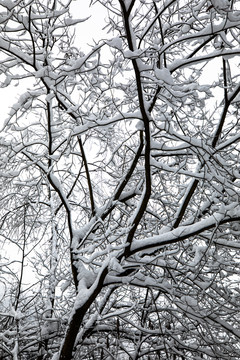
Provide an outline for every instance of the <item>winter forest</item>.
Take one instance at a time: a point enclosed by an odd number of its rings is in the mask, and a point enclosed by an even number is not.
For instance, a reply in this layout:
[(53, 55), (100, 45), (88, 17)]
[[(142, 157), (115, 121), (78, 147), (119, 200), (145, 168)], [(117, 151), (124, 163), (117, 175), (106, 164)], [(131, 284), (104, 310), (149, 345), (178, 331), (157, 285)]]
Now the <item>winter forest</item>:
[(240, 0), (89, 0), (89, 11), (102, 17), (103, 26), (96, 27), (96, 38), (87, 38), (87, 27), (92, 17), (82, 15), (83, 0), (0, 0), (0, 84), (1, 108), (8, 97), (8, 111), (1, 114), (0, 129), (0, 360), (189, 360), (208, 359), (231, 360), (240, 359), (240, 144)]

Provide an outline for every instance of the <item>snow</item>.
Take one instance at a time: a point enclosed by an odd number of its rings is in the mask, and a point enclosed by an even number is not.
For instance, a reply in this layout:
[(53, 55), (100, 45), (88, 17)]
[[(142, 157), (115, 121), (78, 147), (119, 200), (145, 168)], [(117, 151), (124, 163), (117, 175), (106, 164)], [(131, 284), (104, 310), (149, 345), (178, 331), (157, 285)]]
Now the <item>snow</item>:
[[(0, 282), (0, 303), (5, 295), (5, 289), (6, 291), (5, 287), (5, 284), (2, 282)], [(1, 267), (1, 263), (0, 265)]]
[(20, 311), (18, 310), (16, 310), (12, 307), (11, 307), (9, 312), (9, 316), (13, 317), (15, 320), (19, 320), (24, 317)]
[(140, 110), (135, 112), (123, 112), (120, 114), (108, 119), (102, 119), (100, 120), (96, 118), (90, 118), (88, 122), (86, 124), (77, 126), (74, 129), (73, 135), (77, 135), (85, 133), (88, 130), (97, 126), (104, 127), (109, 126), (112, 124), (122, 120), (129, 120), (131, 121), (137, 119), (141, 119), (142, 117)]
[(181, 29), (181, 32), (184, 34), (189, 32), (191, 28), (190, 29), (190, 25), (186, 24), (184, 24)]
[(79, 284), (78, 291), (78, 293), (75, 299), (74, 305), (72, 309), (72, 312), (70, 318), (71, 320), (71, 316), (74, 315), (75, 311), (83, 306), (84, 303), (87, 302), (91, 294), (91, 291), (84, 286), (85, 285)]
[[(24, 107), (26, 109), (28, 109), (32, 104), (32, 100), (37, 97), (38, 97), (43, 94), (43, 91), (41, 90), (35, 90), (37, 91), (32, 90), (28, 90), (20, 95), (17, 102), (12, 105), (8, 115), (9, 115), (9, 118), (10, 118), (15, 115), (18, 111)], [(4, 121), (6, 126), (9, 120), (9, 119), (8, 119)], [(14, 126), (16, 126), (15, 123)]]
[[(190, 225), (185, 226), (181, 226), (173, 230), (166, 233), (147, 238), (140, 240), (142, 241), (135, 240), (132, 244), (131, 249), (134, 253), (138, 251), (141, 251), (145, 249), (149, 249), (158, 247), (177, 242), (188, 238), (196, 234), (204, 231), (215, 226), (223, 219), (223, 214), (217, 212), (207, 218)], [(235, 215), (236, 221), (240, 216), (240, 208), (238, 205), (235, 209)], [(229, 212), (226, 206), (225, 218), (228, 218)]]
[(70, 18), (64, 19), (64, 22), (66, 26), (70, 26), (75, 25), (79, 23), (84, 22), (90, 18), (90, 16), (85, 18), (79, 19), (81, 18), (76, 19)]
[(170, 71), (166, 68), (161, 69), (155, 68), (155, 74), (158, 80), (161, 80), (166, 83), (170, 85), (174, 85), (175, 84), (171, 75)]
[(77, 268), (78, 273), (77, 278), (79, 282), (79, 290), (83, 288), (90, 288), (94, 282), (96, 278), (96, 276), (93, 272), (86, 268), (82, 261), (75, 261), (74, 264)]
[(5, 7), (9, 10), (10, 10), (15, 7), (15, 3), (14, 5), (13, 1), (9, 0), (3, 0), (5, 1), (1, 1), (0, 4), (0, 5)]
[(130, 6), (131, 6), (132, 0), (124, 0), (125, 8), (126, 6), (126, 10), (127, 12)]
[[(167, 259), (166, 252), (161, 253), (161, 259), (154, 256), (143, 255), (142, 259), (141, 256), (138, 254), (138, 263), (136, 261), (137, 256), (120, 262), (118, 259), (123, 252), (122, 250), (124, 246), (127, 246), (128, 244), (123, 245), (124, 232), (129, 232), (130, 226), (127, 228), (127, 220), (130, 218), (134, 221), (138, 209), (134, 213), (134, 207), (131, 209), (128, 206), (127, 211), (130, 213), (124, 213), (124, 204), (112, 200), (115, 199), (113, 186), (117, 185), (121, 179), (124, 180), (122, 172), (126, 171), (126, 174), (128, 173), (129, 166), (131, 166), (131, 156), (132, 160), (135, 154), (136, 142), (131, 142), (134, 147), (131, 152), (131, 145), (128, 145), (132, 140), (130, 132), (129, 143), (121, 142), (121, 138), (116, 139), (123, 144), (123, 148), (119, 147), (114, 156), (118, 157), (118, 153), (124, 156), (116, 163), (117, 171), (113, 174), (111, 185), (110, 187), (106, 187), (106, 197), (101, 187), (100, 177), (98, 178), (93, 175), (93, 189), (95, 194), (96, 202), (100, 207), (103, 203), (105, 207), (104, 209), (107, 215), (109, 209), (112, 210), (114, 207), (113, 216), (109, 215), (107, 218), (105, 216), (104, 221), (100, 219), (103, 212), (102, 208), (97, 209), (95, 218), (91, 218), (91, 209), (88, 212), (89, 207), (89, 201), (82, 200), (82, 197), (80, 195), (78, 200), (78, 185), (80, 189), (81, 183), (83, 184), (83, 190), (86, 189), (86, 182), (83, 179), (85, 175), (83, 170), (80, 167), (79, 180), (76, 186), (71, 184), (74, 183), (74, 179), (71, 181), (73, 172), (73, 175), (76, 175), (78, 166), (77, 159), (76, 162), (73, 160), (72, 165), (69, 168), (61, 168), (61, 156), (63, 160), (65, 155), (62, 149), (64, 148), (65, 144), (55, 153), (60, 155), (53, 155), (49, 157), (46, 154), (48, 152), (48, 144), (41, 146), (41, 141), (33, 146), (33, 152), (35, 148), (44, 148), (44, 152), (46, 148), (46, 152), (33, 155), (28, 158), (36, 162), (32, 166), (38, 165), (43, 168), (41, 164), (41, 160), (43, 164), (48, 164), (49, 158), (58, 161), (58, 165), (53, 162), (53, 166), (51, 171), (55, 171), (55, 175), (49, 172), (49, 169), (43, 169), (55, 186), (55, 189), (58, 194), (63, 195), (59, 201), (57, 194), (56, 197), (53, 196), (54, 200), (52, 204), (52, 215), (55, 209), (59, 207), (60, 201), (67, 203), (69, 197), (69, 202), (73, 201), (74, 204), (74, 225), (79, 228), (73, 232), (73, 243), (71, 249), (69, 249), (69, 243), (64, 240), (68, 234), (64, 222), (65, 219), (60, 217), (61, 215), (60, 211), (58, 216), (53, 221), (59, 229), (59, 241), (60, 241), (59, 250), (61, 251), (62, 258), (59, 259), (59, 271), (62, 284), (58, 284), (58, 290), (60, 286), (63, 293), (72, 282), (61, 279), (65, 279), (65, 247), (67, 252), (70, 250), (74, 252), (74, 265), (76, 265), (78, 271), (78, 281), (79, 281), (78, 294), (73, 311), (79, 308), (84, 304), (84, 309), (86, 309), (99, 287), (100, 290), (102, 284), (99, 277), (101, 275), (101, 271), (107, 268), (114, 276), (123, 271), (128, 260), (134, 262), (134, 266), (139, 266), (141, 273), (141, 265), (143, 265), (143, 268), (146, 263), (152, 264), (152, 266), (149, 266), (149, 270), (157, 266), (163, 267), (170, 265), (164, 259)], [(52, 67), (57, 74), (59, 70), (59, 82), (57, 80), (56, 83), (58, 87), (55, 87), (55, 81), (51, 82), (51, 79), (47, 77), (46, 68), (42, 68), (41, 65), (36, 64), (37, 69), (40, 69), (34, 73), (33, 71), (30, 74), (38, 85), (41, 82), (41, 78), (46, 76), (43, 82), (53, 89), (50, 94), (46, 95), (46, 93), (41, 98), (40, 100), (51, 101), (57, 90), (59, 96), (63, 98), (64, 107), (68, 109), (67, 111), (68, 114), (61, 116), (61, 112), (56, 114), (56, 118), (59, 115), (64, 123), (63, 126), (68, 126), (66, 121), (70, 118), (73, 113), (77, 117), (71, 121), (71, 129), (74, 128), (74, 131), (70, 133), (69, 138), (66, 136), (63, 141), (66, 142), (66, 146), (71, 145), (69, 149), (70, 156), (69, 159), (65, 159), (68, 164), (71, 159), (79, 158), (79, 164), (81, 159), (76, 149), (76, 153), (73, 152), (75, 139), (70, 138), (78, 133), (83, 133), (90, 130), (90, 133), (85, 137), (90, 139), (93, 134), (96, 134), (104, 129), (108, 130), (112, 124), (117, 123), (119, 134), (123, 128), (122, 123), (132, 121), (132, 128), (130, 129), (135, 137), (140, 136), (136, 133), (134, 126), (137, 121), (136, 127), (137, 130), (144, 130), (144, 125), (141, 119), (141, 114), (136, 112), (128, 112), (139, 105), (133, 101), (129, 105), (127, 101), (127, 92), (126, 92), (126, 101), (121, 106), (119, 98), (115, 104), (116, 109), (111, 110), (119, 115), (107, 118), (107, 116), (103, 120), (101, 119), (101, 106), (106, 106), (106, 111), (108, 111), (108, 102), (101, 105), (101, 98), (95, 102), (91, 110), (87, 100), (88, 97), (88, 90), (92, 97), (95, 90), (99, 90), (93, 85), (92, 91), (88, 88), (86, 89), (86, 102), (79, 104), (78, 107), (74, 101), (71, 101), (72, 94), (66, 94), (66, 97), (64, 92), (65, 80), (60, 83), (60, 76), (63, 75), (63, 79), (65, 75), (69, 75), (69, 85), (71, 89), (71, 83), (76, 83), (84, 88), (84, 84), (82, 85), (80, 79), (85, 77), (78, 73), (88, 72), (90, 77), (94, 67), (100, 66), (96, 70), (93, 75), (97, 77), (97, 75), (101, 76), (101, 70), (104, 75), (106, 71), (106, 88), (110, 83), (108, 83), (108, 74), (110, 74), (110, 67), (105, 67), (102, 61), (104, 61), (103, 57), (99, 56), (99, 63), (96, 63), (91, 67), (91, 61), (88, 62), (89, 55), (86, 56), (81, 56), (79, 52), (79, 57), (76, 61), (70, 59), (68, 67), (66, 66), (65, 70), (69, 71), (69, 73), (63, 71), (61, 74), (61, 68)], [(207, 142), (199, 141), (197, 137), (195, 139), (194, 137), (181, 135), (174, 131), (174, 127), (170, 127), (166, 120), (165, 124), (159, 124), (159, 128), (157, 123), (159, 122), (157, 111), (153, 110), (153, 117), (156, 117), (156, 122), (151, 122), (151, 130), (156, 131), (153, 133), (153, 138), (160, 138), (164, 139), (159, 143), (157, 141), (151, 143), (157, 149), (169, 151), (170, 158), (172, 154), (171, 151), (174, 149), (176, 151), (181, 148), (187, 151), (183, 156), (187, 156), (187, 165), (190, 164), (188, 168), (187, 167), (179, 170), (179, 164), (176, 162), (170, 167), (165, 157), (162, 162), (151, 160), (152, 165), (156, 166), (156, 169), (152, 169), (158, 171), (158, 168), (163, 168), (165, 171), (176, 172), (176, 179), (180, 178), (179, 183), (173, 183), (173, 190), (177, 195), (182, 191), (181, 185), (183, 187), (181, 178), (185, 178), (179, 174), (191, 176), (192, 178), (204, 179), (205, 182), (201, 182), (201, 185), (205, 186), (206, 183), (206, 191), (200, 192), (204, 188), (199, 189), (199, 196), (196, 195), (196, 202), (189, 203), (194, 206), (187, 209), (185, 213), (184, 221), (190, 223), (191, 220), (193, 223), (194, 219), (194, 210), (199, 203), (199, 210), (206, 197), (208, 198), (208, 189), (213, 185), (207, 181), (212, 179), (212, 174), (207, 174), (207, 171), (214, 171), (214, 166), (212, 167), (213, 169), (207, 170), (207, 165), (205, 169), (198, 169), (195, 170), (193, 164), (198, 155), (200, 159), (204, 161), (209, 159), (210, 154), (213, 154), (212, 149), (207, 146)], [(136, 232), (135, 239), (132, 244), (132, 252), (142, 251), (144, 253), (145, 249), (149, 249), (151, 251), (155, 248), (158, 249), (167, 244), (174, 243), (198, 234), (200, 232), (211, 228), (214, 230), (223, 219), (225, 221), (231, 216), (237, 219), (240, 214), (238, 203), (231, 203), (231, 207), (226, 207), (225, 205), (219, 208), (219, 199), (216, 200), (215, 208), (216, 212), (211, 216), (207, 213), (208, 219), (203, 219), (191, 225), (183, 225), (177, 229), (173, 229), (170, 226), (164, 226), (160, 228), (160, 225), (152, 226), (151, 223), (148, 223), (148, 213), (142, 221), (142, 225), (144, 225), (144, 221), (151, 226), (146, 225), (146, 229), (139, 226)], [(185, 66), (193, 61), (205, 61), (205, 59), (208, 59), (207, 50), (205, 54), (202, 50), (199, 53), (205, 55), (188, 59), (186, 55), (183, 60), (178, 60), (171, 65), (168, 61), (169, 68), (154, 68), (154, 61), (152, 58), (148, 63), (152, 64), (152, 67), (150, 65), (145, 65), (143, 61), (147, 62), (147, 57), (151, 50), (126, 51), (123, 53), (127, 59), (136, 59), (134, 60), (141, 72), (144, 72), (141, 78), (143, 81), (143, 92), (149, 88), (149, 95), (151, 93), (151, 89), (157, 89), (157, 86), (162, 83), (166, 89), (163, 89), (162, 94), (159, 93), (159, 96), (170, 93), (170, 90), (175, 91), (171, 93), (172, 94), (180, 96), (185, 92), (193, 92), (195, 94), (196, 91), (208, 92), (209, 88), (207, 86), (199, 86), (196, 83), (184, 84), (182, 86), (175, 83), (176, 82), (181, 82), (182, 80), (181, 76), (173, 77), (170, 72), (175, 69), (174, 66)], [(159, 191), (158, 198), (156, 201), (159, 200), (159, 208), (158, 205), (155, 206), (154, 200), (150, 200), (149, 209), (155, 209), (157, 213), (156, 220), (156, 225), (160, 219), (161, 224), (166, 224), (168, 219), (170, 223), (174, 214), (176, 214), (180, 199), (182, 201), (187, 199), (183, 197), (183, 192), (174, 199), (174, 204), (168, 203), (166, 206), (170, 211), (167, 211), (167, 216), (163, 214), (164, 210), (161, 211), (161, 200), (163, 200), (163, 207), (165, 203), (167, 203), (167, 196), (171, 197), (173, 194), (169, 192), (171, 191), (170, 186), (172, 183), (171, 180), (169, 181), (166, 173), (166, 187), (167, 188), (166, 198), (162, 197), (161, 184), (160, 184), (160, 190), (158, 188), (157, 191)], [(164, 269), (160, 269), (155, 273), (154, 270), (151, 272), (149, 271), (149, 277), (144, 277), (143, 270), (139, 277), (136, 276), (125, 277), (124, 279), (109, 276), (109, 283), (111, 280), (117, 284), (117, 281), (134, 283), (134, 280), (137, 285), (142, 286), (145, 284), (147, 286), (165, 286), (171, 291), (171, 285), (172, 279), (169, 280), (169, 283), (165, 282), (158, 284), (159, 280), (161, 280), (159, 274), (164, 274)], [(141, 177), (141, 169), (137, 167), (140, 165), (144, 171), (144, 159), (140, 159), (134, 172), (126, 187), (119, 198), (120, 201), (128, 195), (140, 194), (140, 185), (136, 192), (135, 185)], [(197, 32), (197, 28), (193, 26), (191, 27), (191, 34), (189, 34), (190, 26), (189, 24), (184, 24), (181, 29), (181, 23), (177, 29), (179, 29), (179, 37), (174, 35), (173, 38), (176, 38), (176, 47), (173, 46), (171, 58), (174, 61), (174, 52), (178, 46), (177, 43), (178, 41), (186, 41), (193, 39), (192, 34), (195, 31)], [(188, 264), (189, 266), (195, 266), (198, 265), (207, 247), (196, 245), (193, 246), (192, 261)], [(119, 63), (123, 57), (120, 52), (123, 52), (122, 37), (115, 37), (110, 40), (104, 40), (101, 42), (115, 49), (119, 50), (120, 53)], [(31, 101), (33, 94), (29, 93), (29, 97), (27, 93), (20, 97), (19, 101), (13, 109), (16, 112), (16, 110), (25, 107), (25, 109), (31, 105)], [(25, 137), (24, 128), (22, 125), (21, 121), (16, 121), (13, 130), (18, 131), (17, 138), (20, 138), (20, 135), (23, 135), (22, 140), (22, 144), (18, 146), (26, 146), (26, 151), (28, 151), (27, 148), (30, 143), (25, 142), (28, 139)], [(87, 325), (91, 325), (91, 320), (93, 325), (95, 318), (91, 316), (93, 308), (88, 311), (87, 317), (84, 318), (83, 324), (81, 325), (81, 330), (85, 331)], [(236, 248), (235, 242), (224, 239), (224, 233), (222, 235), (223, 239), (219, 238), (211, 240), (217, 244), (220, 244), (224, 246), (231, 246)], [(197, 305), (196, 296), (186, 295), (182, 299), (188, 307), (193, 307)], [(226, 57), (239, 55), (236, 49), (234, 53), (232, 50), (214, 51), (211, 56), (218, 56), (225, 54)], [(111, 164), (110, 162), (103, 162), (103, 166), (98, 163), (89, 163), (91, 174), (94, 174), (94, 169), (101, 167), (104, 172), (105, 166), (110, 165), (108, 167), (110, 172)], [(61, 22), (56, 21), (56, 27), (58, 23), (69, 26), (74, 25), (85, 20), (69, 18)], [(208, 38), (203, 36), (211, 36), (211, 33), (208, 28), (208, 32), (205, 31), (205, 29), (199, 32), (200, 41), (204, 38), (207, 42)], [(213, 160), (216, 160), (219, 165), (228, 166), (227, 161), (223, 161), (224, 158), (224, 152), (223, 151), (222, 158), (215, 156)], [(42, 328), (42, 335), (47, 336), (49, 332), (54, 330), (53, 324), (50, 324), (50, 330), (48, 330), (48, 326)], [(226, 141), (221, 146), (229, 146), (230, 142), (239, 140), (239, 135), (236, 135), (235, 137)], [(169, 45), (168, 40), (165, 42), (166, 45), (163, 46), (161, 45), (161, 35), (157, 35), (159, 40), (159, 51), (161, 51), (164, 46), (172, 46), (173, 42)], [(102, 132), (104, 145), (102, 150), (107, 149), (108, 139), (104, 139), (105, 132)], [(110, 88), (106, 89), (106, 95), (109, 92), (113, 98), (115, 98), (115, 87), (113, 93)], [(104, 295), (106, 287), (99, 297), (96, 299), (95, 308), (99, 305), (98, 300)], [(11, 173), (4, 173), (8, 175), (18, 175), (19, 171), (18, 167), (12, 167), (18, 171)], [(7, 42), (4, 43), (4, 40), (0, 40), (4, 53)], [(17, 319), (22, 315), (12, 311), (13, 316)], [(14, 46), (8, 43), (8, 45), (13, 54), (15, 52)], [(216, 171), (219, 169), (219, 172), (222, 177), (225, 172), (219, 166)], [(212, 285), (206, 281), (205, 283), (202, 283), (202, 288)], [(176, 109), (178, 100), (172, 102), (172, 107)], [(52, 124), (53, 132), (58, 126), (60, 131), (60, 125)], [(175, 148), (172, 147), (171, 149), (170, 140), (173, 140), (172, 143), (178, 144)], [(48, 208), (48, 196), (44, 205), (41, 204), (41, 208), (45, 206)], [(70, 263), (66, 266), (66, 271), (71, 271), (71, 264)], [(129, 6), (134, 3), (132, 1), (125, 1), (126, 6)], [(126, 149), (128, 146), (126, 158), (122, 152), (122, 149)], [(139, 195), (132, 200), (137, 207), (137, 199), (139, 199)], [(101, 261), (107, 260), (100, 272)], [(235, 194), (228, 192), (227, 185), (226, 188), (224, 186), (223, 189), (226, 189), (226, 193), (232, 196)], [(5, 3), (12, 7), (13, 1), (5, 1)], [(6, 85), (11, 81), (11, 77), (6, 77)], [(0, 289), (0, 301), (5, 292)], [(48, 230), (44, 236), (44, 240), (47, 238), (50, 232)], [(123, 37), (124, 40), (124, 50), (127, 45), (127, 40)], [(161, 106), (160, 103), (165, 100), (162, 98), (159, 99), (159, 110)], [(139, 23), (138, 40), (139, 40), (141, 23)], [(64, 183), (64, 178), (65, 178), (63, 171), (69, 171), (65, 173), (66, 174), (66, 183)], [(20, 52), (20, 46), (18, 50), (18, 54), (20, 57), (24, 55)], [(40, 182), (39, 187), (35, 187), (36, 191), (40, 193)], [(102, 181), (104, 182), (107, 172), (104, 173)], [(117, 53), (117, 51), (108, 51), (113, 55)], [(81, 99), (81, 89), (76, 97), (79, 97)], [(104, 100), (105, 91), (100, 92)], [(196, 156), (192, 159), (193, 151), (196, 151)], [(177, 246), (168, 246), (169, 249), (177, 248)], [(165, 28), (171, 26), (169, 24), (163, 24)], [(166, 106), (166, 113), (169, 113), (168, 105)], [(80, 249), (79, 246), (83, 239), (83, 245)], [(194, 271), (186, 272), (189, 280), (189, 272), (194, 273)], [(128, 73), (126, 76), (132, 77), (132, 73)], [(13, 144), (12, 148), (15, 152), (16, 146)], [(89, 222), (86, 226), (81, 227), (82, 224)], [(74, 299), (70, 299), (69, 306), (71, 306), (71, 301), (74, 301)], [(7, 160), (7, 156), (3, 157), (3, 161)], [(30, 182), (26, 186), (32, 186), (32, 182)], [(70, 295), (65, 293), (63, 297), (66, 295), (66, 299)], [(30, 64), (25, 62), (24, 57), (21, 58), (24, 61), (24, 64)], [(57, 108), (57, 103), (54, 102), (54, 111), (55, 111), (55, 104)], [(124, 61), (124, 64), (129, 64), (129, 61)], [(160, 131), (162, 129), (168, 131), (167, 135), (165, 131)], [(141, 191), (145, 185), (141, 184)], [(169, 258), (173, 259), (174, 256), (169, 255)], [(179, 288), (181, 293), (185, 289)], [(227, 136), (231, 136), (231, 133), (224, 138), (229, 139)], [(19, 189), (21, 189), (21, 183), (19, 182)], [(181, 33), (185, 34), (180, 39)], [(118, 26), (122, 26), (122, 23), (118, 23)], [(165, 114), (158, 116), (163, 118)], [(121, 170), (117, 164), (121, 164)], [(141, 61), (140, 56), (144, 55)], [(147, 109), (147, 102), (144, 103)], [(36, 223), (39, 226), (38, 218)], [(53, 275), (53, 272), (50, 272), (51, 277)], [(226, 23), (230, 27), (225, 17)], [(170, 36), (169, 41), (171, 41), (172, 36)], [(186, 217), (190, 214), (190, 219)], [(212, 25), (215, 30), (214, 22)], [(179, 192), (176, 190), (176, 188), (180, 189)], [(189, 50), (191, 48), (191, 44), (189, 45)], [(129, 66), (132, 72), (132, 66)], [(56, 146), (57, 140), (53, 146)], [(181, 159), (179, 160), (180, 163), (184, 164), (184, 162), (181, 163)], [(217, 190), (222, 191), (220, 187)], [(155, 188), (152, 193), (155, 194)], [(183, 260), (186, 259), (183, 254)], [(85, 262), (84, 255), (87, 258)], [(52, 24), (55, 23), (54, 21), (51, 21)], [(31, 41), (27, 43), (31, 45)], [(188, 46), (184, 50), (188, 50)], [(181, 56), (179, 52), (177, 56)], [(65, 61), (61, 59), (59, 62)], [(151, 75), (153, 78), (147, 77)], [(148, 97), (148, 93), (144, 93)], [(45, 182), (46, 177), (43, 176)], [(163, 184), (165, 180), (162, 178)], [(153, 186), (155, 186), (153, 178)], [(87, 190), (85, 195), (87, 198)], [(207, 205), (205, 205), (205, 209), (207, 209)], [(177, 258), (179, 254), (175, 254)], [(57, 275), (55, 279), (59, 279)], [(168, 92), (164, 90), (167, 89), (169, 90)], [(101, 226), (98, 227), (98, 222)], [(123, 263), (124, 268), (122, 266), (121, 262)], [(126, 298), (129, 296), (126, 293)], [(224, 4), (219, 6), (226, 6)], [(66, 88), (68, 86), (66, 81)], [(229, 157), (231, 155), (229, 150)], [(125, 86), (126, 80), (123, 85)], [(210, 14), (206, 13), (206, 16)], [(123, 32), (122, 36), (125, 36)], [(32, 54), (31, 54), (31, 60), (32, 60)], [(117, 64), (115, 63), (117, 70)], [(229, 94), (231, 93), (229, 88)], [(115, 158), (113, 157), (113, 163)], [(28, 163), (27, 159), (25, 163)], [(121, 162), (125, 161), (125, 164)], [(51, 190), (51, 193), (55, 192)], [(42, 198), (44, 197), (42, 192)], [(63, 196), (68, 193), (67, 196)], [(214, 211), (211, 207), (211, 211)], [(130, 217), (134, 213), (132, 218)], [(153, 216), (149, 215), (153, 219)], [(115, 250), (119, 250), (114, 253)], [(189, 292), (191, 294), (191, 288)], [(41, 139), (44, 140), (43, 136)], [(73, 92), (73, 97), (74, 97), (74, 92)], [(41, 126), (43, 122), (40, 123)], [(174, 271), (173, 271), (173, 276), (174, 276)], [(39, 21), (36, 24), (41, 22)], [(37, 134), (37, 131), (34, 134)], [(57, 355), (55, 357), (57, 359)]]
[(105, 42), (110, 46), (115, 48), (119, 50), (122, 50), (122, 42), (121, 38), (117, 37), (116, 37), (111, 40)]
[(159, 229), (159, 234), (163, 234), (168, 232), (171, 231), (171, 226), (162, 226), (160, 230)]
[(112, 270), (118, 272), (116, 273), (120, 273), (124, 271), (124, 270), (117, 259), (115, 258), (117, 257), (111, 257), (109, 263), (109, 267), (108, 265), (109, 270)]
[(56, 188), (61, 189), (61, 184), (57, 177), (52, 173), (51, 172), (50, 177)]
[(193, 172), (186, 170), (180, 168), (176, 166), (177, 167), (167, 165), (165, 162), (158, 161), (153, 158), (151, 158), (151, 165), (157, 168), (165, 170), (167, 172), (183, 174), (184, 175), (192, 177), (190, 178), (203, 179), (207, 179), (210, 181), (212, 181), (212, 175), (209, 174), (204, 172), (205, 171), (199, 172)]
[(232, 12), (228, 12), (228, 19), (233, 22), (235, 22), (239, 21), (240, 17), (240, 11), (236, 11)]
[(201, 260), (203, 255), (206, 251), (207, 250), (207, 246), (202, 246), (195, 244), (193, 246), (193, 251), (195, 251), (194, 259), (188, 264), (191, 267), (193, 267), (197, 265)]
[(137, 125), (135, 125), (137, 130), (144, 130), (144, 124), (142, 120), (140, 120), (135, 124)]
[(13, 360), (17, 360), (19, 359), (18, 354), (19, 350), (18, 341), (16, 338), (13, 350), (11, 351), (13, 359)]
[(97, 223), (97, 218), (95, 217), (93, 217), (87, 224), (77, 229), (73, 229), (73, 230), (72, 249), (76, 249), (79, 247), (86, 236), (90, 231)]
[(44, 324), (41, 328), (41, 337), (47, 339), (51, 335), (58, 332), (59, 328), (59, 322), (58, 320), (49, 318), (49, 319), (46, 320)]
[(197, 300), (192, 297), (188, 295), (184, 295), (186, 296), (182, 296), (181, 300), (184, 302), (185, 302), (191, 307), (196, 307), (198, 304)]
[(47, 67), (43, 67), (41, 68), (34, 73), (35, 78), (40, 78), (46, 76)]
[(139, 49), (138, 49), (134, 51), (128, 50), (124, 51), (124, 57), (130, 59), (134, 59), (140, 57), (143, 51)]
[(32, 65), (32, 57), (29, 55), (28, 55), (17, 48), (12, 46), (9, 42), (10, 41), (7, 41), (2, 38), (0, 38), (0, 48), (4, 50), (6, 50), (6, 52), (10, 52), (9, 51), (13, 53), (25, 62), (26, 62), (26, 64)]
[(236, 329), (226, 321), (221, 319), (220, 318), (213, 315), (209, 315), (208, 317), (215, 323), (219, 324), (220, 325), (224, 328), (226, 329), (233, 334), (238, 338), (240, 338), (240, 330)]
[(230, 4), (229, 0), (211, 0), (212, 4), (213, 5), (215, 9), (220, 10), (228, 11), (227, 10), (229, 9), (230, 5)]
[(63, 282), (60, 287), (61, 287), (61, 291), (63, 292), (66, 291), (67, 288), (71, 285), (71, 281), (70, 280), (66, 280), (68, 281)]

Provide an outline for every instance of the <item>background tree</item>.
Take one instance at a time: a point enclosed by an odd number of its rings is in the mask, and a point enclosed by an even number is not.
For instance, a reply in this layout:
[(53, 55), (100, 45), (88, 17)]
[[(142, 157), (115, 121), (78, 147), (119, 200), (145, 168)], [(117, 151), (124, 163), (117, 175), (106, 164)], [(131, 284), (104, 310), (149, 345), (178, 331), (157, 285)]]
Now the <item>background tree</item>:
[(1, 256), (0, 355), (2, 359), (182, 359), (240, 359), (239, 337), (239, 232), (240, 209), (239, 202), (239, 74), (238, 70), (240, 14), (238, 10), (239, 1), (175, 1), (101, 0), (94, 2), (106, 9), (106, 37), (83, 50), (84, 26), (89, 18), (76, 18), (81, 12), (81, 1), (39, 0), (19, 1), (0, 1), (1, 15), (0, 56), (2, 89), (20, 85), (22, 90), (17, 102), (12, 105), (1, 132), (0, 164), (1, 172)]

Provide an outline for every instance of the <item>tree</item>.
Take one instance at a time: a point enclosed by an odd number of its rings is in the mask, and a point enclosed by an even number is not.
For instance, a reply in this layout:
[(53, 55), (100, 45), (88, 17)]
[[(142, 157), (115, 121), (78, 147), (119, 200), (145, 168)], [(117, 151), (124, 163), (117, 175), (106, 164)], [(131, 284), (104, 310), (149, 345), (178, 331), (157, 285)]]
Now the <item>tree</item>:
[(81, 1), (39, 0), (19, 1), (0, 1), (1, 11), (1, 88), (11, 89), (19, 83), (22, 93), (12, 106), (1, 132), (1, 256), (0, 355), (2, 359), (172, 359), (238, 359), (240, 355), (238, 323), (240, 302), (239, 275), (240, 266), (239, 249), (240, 220), (239, 191), (239, 75), (238, 70), (240, 13), (237, 9), (238, 1), (138, 0), (94, 1), (106, 10), (106, 37), (83, 50), (84, 27), (89, 18), (74, 18), (74, 12), (81, 9)]

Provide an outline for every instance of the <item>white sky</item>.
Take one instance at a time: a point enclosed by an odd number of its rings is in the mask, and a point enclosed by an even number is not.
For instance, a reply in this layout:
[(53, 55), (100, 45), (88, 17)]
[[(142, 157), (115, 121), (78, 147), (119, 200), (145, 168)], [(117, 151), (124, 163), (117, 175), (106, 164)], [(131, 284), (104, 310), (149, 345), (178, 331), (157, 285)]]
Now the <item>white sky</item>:
[(81, 7), (79, 1), (73, 1), (71, 7), (73, 18), (79, 18), (81, 19), (90, 16), (90, 17), (86, 22), (80, 23), (77, 27), (78, 32), (79, 36), (79, 43), (76, 45), (81, 46), (87, 43), (92, 43), (92, 39), (99, 40), (104, 37), (106, 37), (106, 33), (102, 30), (106, 23), (104, 20), (106, 18), (107, 14), (106, 8), (99, 4), (96, 4), (90, 7), (89, 6), (90, 1), (85, 1), (81, 1)]

